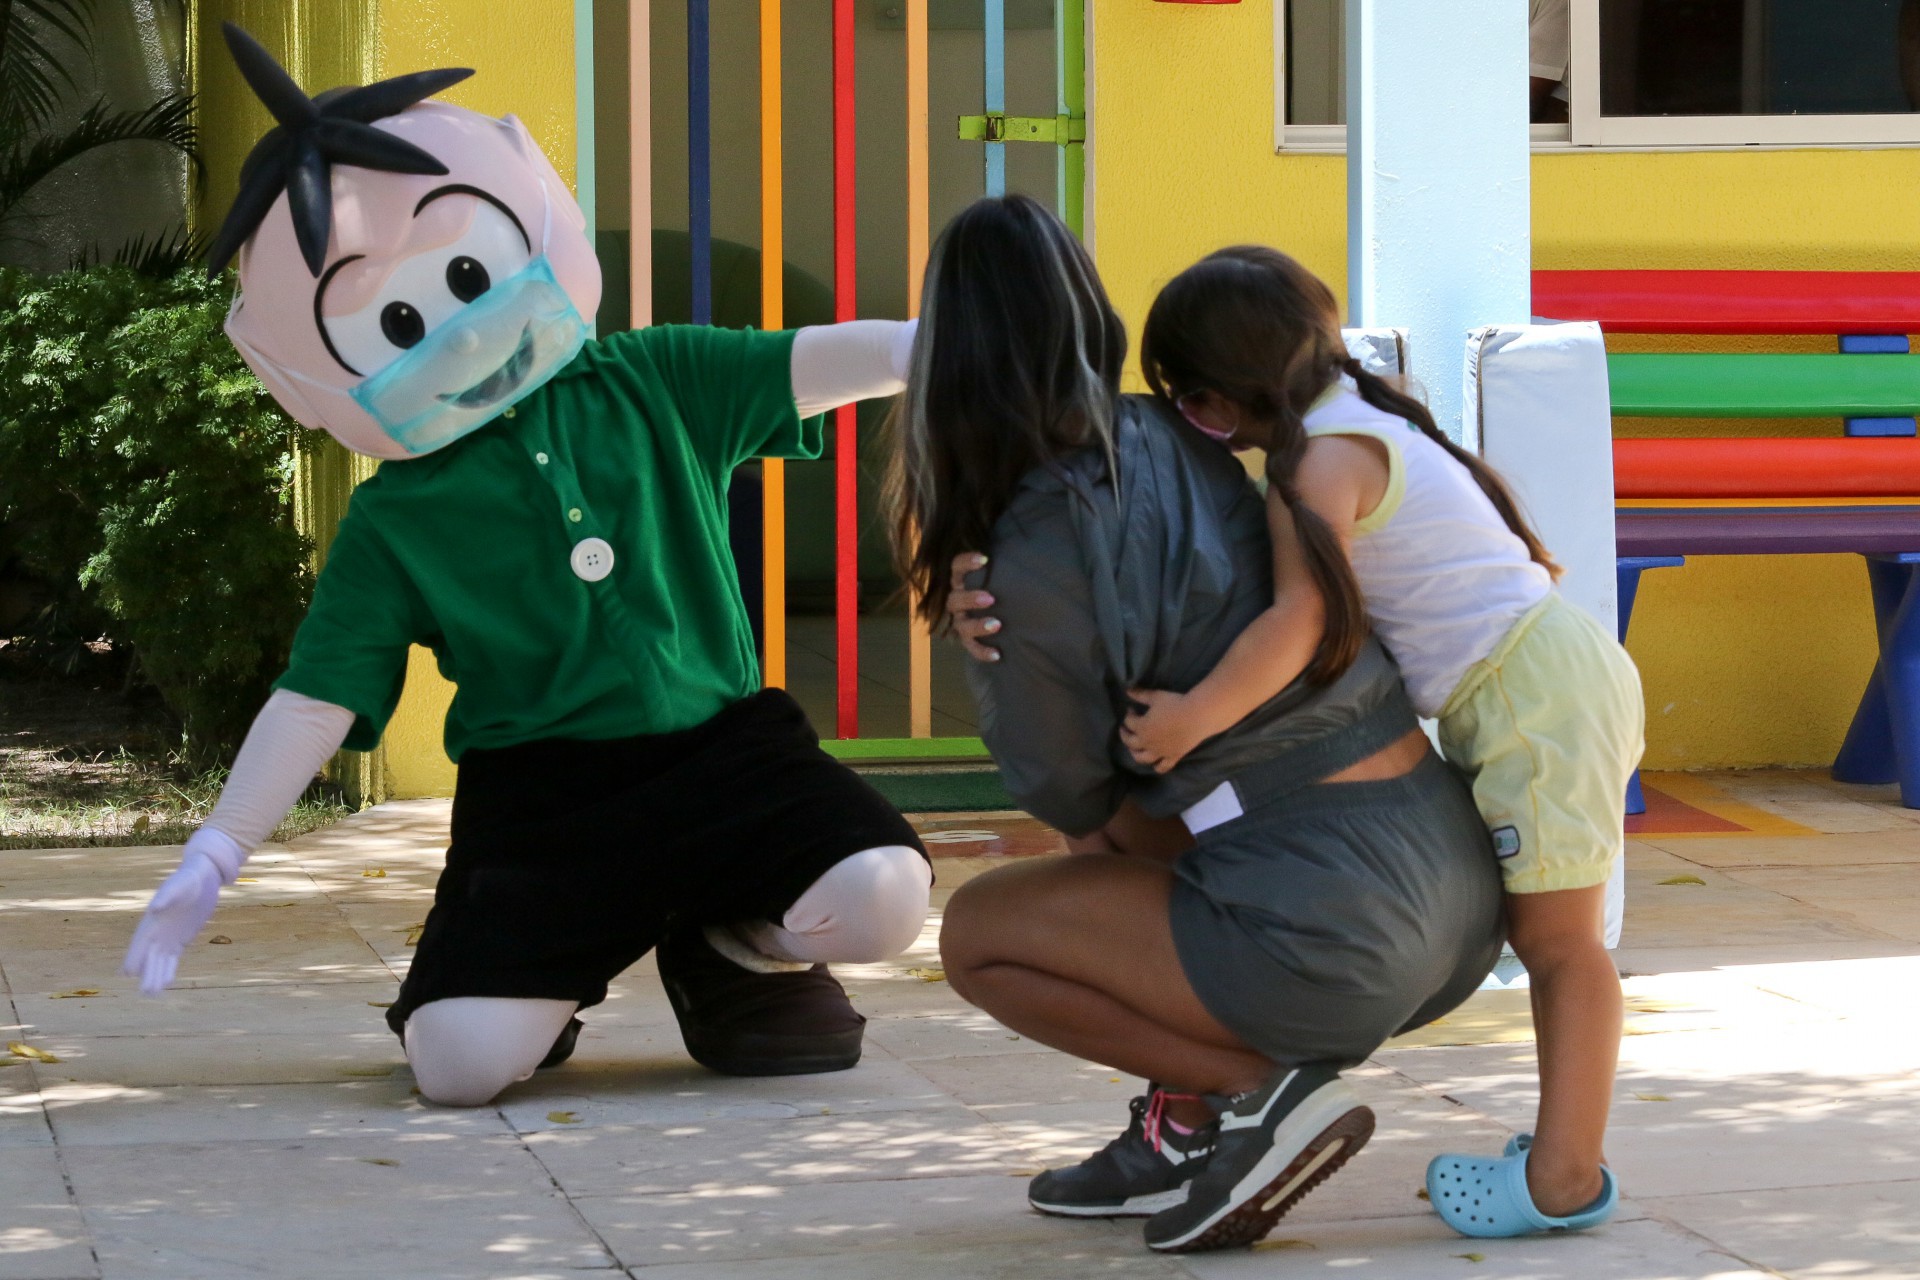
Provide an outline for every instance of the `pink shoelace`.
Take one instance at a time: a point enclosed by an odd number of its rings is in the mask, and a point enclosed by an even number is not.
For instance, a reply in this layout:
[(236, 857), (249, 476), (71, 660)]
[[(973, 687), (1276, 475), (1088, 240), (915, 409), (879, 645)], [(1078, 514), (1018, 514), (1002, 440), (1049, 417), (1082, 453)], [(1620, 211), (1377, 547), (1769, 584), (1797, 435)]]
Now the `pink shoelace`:
[(1201, 1100), (1202, 1095), (1172, 1093), (1155, 1088), (1143, 1119), (1144, 1135), (1157, 1154), (1162, 1148), (1161, 1128), (1166, 1105), (1170, 1101)]

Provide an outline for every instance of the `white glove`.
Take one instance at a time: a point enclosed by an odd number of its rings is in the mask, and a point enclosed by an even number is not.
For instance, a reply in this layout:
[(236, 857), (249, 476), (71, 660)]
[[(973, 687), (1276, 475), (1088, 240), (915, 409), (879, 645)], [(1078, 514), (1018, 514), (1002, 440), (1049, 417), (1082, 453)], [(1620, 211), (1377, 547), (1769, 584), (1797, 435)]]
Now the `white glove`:
[(247, 854), (233, 839), (212, 827), (202, 827), (187, 840), (181, 864), (156, 892), (136, 930), (123, 965), (123, 972), (138, 979), (141, 993), (152, 997), (161, 994), (173, 981), (183, 949), (199, 934), (213, 914), (221, 885), (233, 883)]

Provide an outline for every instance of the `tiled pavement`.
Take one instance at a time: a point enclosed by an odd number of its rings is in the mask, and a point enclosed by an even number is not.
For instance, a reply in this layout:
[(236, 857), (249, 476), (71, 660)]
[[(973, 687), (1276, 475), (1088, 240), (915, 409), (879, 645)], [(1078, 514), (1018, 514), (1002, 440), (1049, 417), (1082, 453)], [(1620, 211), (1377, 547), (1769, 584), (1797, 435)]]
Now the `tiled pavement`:
[[(113, 971), (140, 906), (178, 854), (174, 848), (0, 853), (0, 1037), (58, 1058), (44, 1063), (0, 1050), (0, 1280), (272, 1277), (555, 1277), (586, 1270), (672, 1280), (810, 1280), (1313, 1277), (1391, 1280), (1920, 1280), (1920, 821), (1885, 794), (1779, 772), (1688, 779), (1687, 805), (1777, 818), (1704, 834), (1640, 833), (1632, 848), (1628, 938), (1620, 956), (1633, 1006), (1609, 1153), (1630, 1199), (1615, 1224), (1585, 1236), (1475, 1243), (1451, 1235), (1415, 1196), (1426, 1159), (1442, 1149), (1491, 1151), (1531, 1117), (1533, 1065), (1524, 991), (1488, 991), (1435, 1027), (1386, 1048), (1355, 1077), (1381, 1118), (1376, 1141), (1256, 1250), (1176, 1260), (1146, 1254), (1135, 1223), (1059, 1222), (1024, 1208), (1023, 1179), (1045, 1163), (1075, 1157), (1114, 1133), (1137, 1083), (1024, 1041), (961, 1003), (934, 973), (937, 918), (912, 954), (844, 975), (871, 1022), (866, 1062), (844, 1075), (751, 1081), (716, 1078), (686, 1061), (652, 971), (643, 963), (592, 1013), (576, 1059), (475, 1111), (422, 1106), (380, 1013), (407, 961), (409, 931), (424, 915), (446, 825), (443, 803), (394, 803), (258, 857), (223, 906), (169, 998), (141, 1001)], [(944, 891), (1004, 857), (1044, 854), (1052, 838), (1029, 822), (959, 815), (929, 818)]]

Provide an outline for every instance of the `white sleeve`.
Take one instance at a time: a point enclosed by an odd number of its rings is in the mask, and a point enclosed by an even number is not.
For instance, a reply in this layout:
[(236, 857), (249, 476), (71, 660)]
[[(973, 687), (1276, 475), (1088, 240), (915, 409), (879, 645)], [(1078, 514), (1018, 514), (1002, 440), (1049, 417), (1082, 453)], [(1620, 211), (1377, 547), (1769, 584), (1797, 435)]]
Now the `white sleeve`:
[(353, 711), (283, 689), (272, 694), (254, 721), (238, 753), (228, 781), (204, 826), (225, 835), (245, 856), (267, 839), (300, 797), (321, 767), (342, 745), (355, 720)]
[(796, 406), (804, 418), (859, 400), (897, 395), (904, 388), (918, 321), (863, 320), (800, 329), (794, 339), (791, 361), (791, 377)]

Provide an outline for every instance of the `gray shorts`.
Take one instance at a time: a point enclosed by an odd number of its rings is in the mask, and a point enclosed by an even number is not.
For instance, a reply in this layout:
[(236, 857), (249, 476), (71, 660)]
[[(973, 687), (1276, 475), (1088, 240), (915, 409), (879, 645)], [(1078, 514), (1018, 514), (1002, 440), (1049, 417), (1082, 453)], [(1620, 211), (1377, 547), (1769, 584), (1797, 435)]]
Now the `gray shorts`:
[(1206, 1008), (1245, 1043), (1281, 1065), (1318, 1061), (1357, 1064), (1390, 1037), (1438, 1018), (1464, 1001), (1492, 969), (1505, 936), (1500, 877), (1486, 829), (1463, 779), (1432, 754), (1408, 775), (1390, 781), (1314, 785), (1294, 790), (1205, 832), (1177, 864), (1170, 911), (1173, 938), (1188, 981)]

